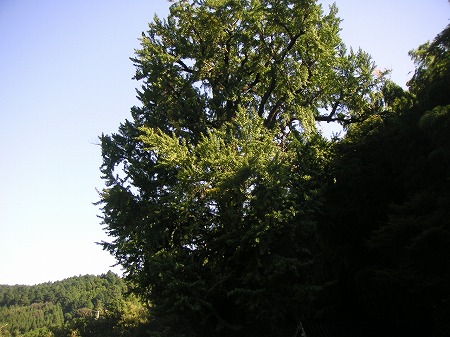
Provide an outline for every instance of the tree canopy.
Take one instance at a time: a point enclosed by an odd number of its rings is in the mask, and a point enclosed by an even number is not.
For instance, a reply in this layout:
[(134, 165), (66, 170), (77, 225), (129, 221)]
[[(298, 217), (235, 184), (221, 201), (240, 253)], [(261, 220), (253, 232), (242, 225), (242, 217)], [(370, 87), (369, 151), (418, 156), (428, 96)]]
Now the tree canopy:
[(175, 132), (186, 137), (195, 137), (207, 131), (208, 127), (217, 127), (235, 116), (240, 107), (256, 111), (269, 128), (291, 126), (295, 122), (299, 122), (306, 128), (314, 127), (314, 119), (329, 121), (336, 120), (345, 123), (359, 119), (366, 111), (368, 106), (376, 104), (375, 89), (381, 80), (373, 75), (374, 65), (368, 54), (361, 51), (347, 51), (339, 36), (340, 26), (336, 7), (332, 6), (326, 15), (317, 1), (274, 1), (248, 0), (244, 1), (177, 1), (171, 6), (168, 18), (163, 20), (157, 17), (150, 23), (148, 32), (141, 36), (142, 48), (138, 50), (133, 60), (136, 66), (136, 79), (142, 81), (142, 87), (138, 94), (143, 106), (132, 109), (135, 122), (161, 128), (165, 132)]
[[(443, 263), (436, 263), (437, 254), (448, 256), (448, 228), (445, 216), (448, 203), (448, 95), (448, 30), (411, 54), (418, 65), (408, 93), (387, 79), (376, 68), (367, 52), (347, 50), (339, 37), (339, 21), (335, 5), (326, 14), (316, 1), (234, 0), (175, 1), (166, 20), (155, 17), (141, 38), (141, 46), (134, 58), (140, 105), (131, 108), (132, 119), (121, 124), (117, 133), (101, 136), (102, 173), (107, 186), (100, 192), (104, 228), (112, 240), (101, 244), (118, 259), (134, 289), (151, 309), (150, 330), (158, 336), (298, 336), (302, 331), (302, 321), (314, 319), (372, 319), (407, 330), (410, 335), (445, 332), (444, 320), (439, 315), (448, 311), (448, 274)], [(315, 127), (317, 121), (340, 122), (349, 132), (341, 139), (324, 139)], [(433, 245), (439, 253), (430, 252)]]

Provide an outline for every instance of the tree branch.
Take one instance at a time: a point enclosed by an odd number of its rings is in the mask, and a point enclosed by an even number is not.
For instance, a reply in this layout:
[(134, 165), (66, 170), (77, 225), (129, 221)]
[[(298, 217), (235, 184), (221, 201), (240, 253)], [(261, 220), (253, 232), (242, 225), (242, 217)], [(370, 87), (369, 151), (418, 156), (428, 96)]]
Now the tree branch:
[(274, 126), (276, 119), (277, 118), (275, 118), (280, 108), (283, 104), (285, 100), (286, 96), (285, 94), (284, 96), (279, 99), (275, 104), (270, 111), (265, 123), (268, 128), (272, 128)]
[(274, 64), (271, 70), (271, 75), (272, 75), (270, 84), (268, 89), (267, 90), (264, 94), (261, 100), (258, 111), (258, 115), (261, 117), (263, 117), (264, 113), (264, 108), (266, 104), (267, 101), (275, 88), (277, 82), (276, 75), (275, 66)]
[(335, 103), (333, 106), (333, 108), (331, 112), (328, 116), (328, 120), (331, 121), (331, 120), (335, 114), (340, 103), (339, 99), (338, 101), (337, 99)]
[(190, 68), (181, 60), (181, 59), (176, 62), (176, 63), (180, 65), (182, 67), (183, 71), (187, 72), (188, 73), (193, 73), (193, 70)]
[[(297, 34), (292, 36), (288, 30), (288, 34), (291, 38), (291, 39), (288, 45), (281, 54), (281, 57), (278, 59), (275, 58), (272, 64), (271, 71), (271, 81), (268, 89), (263, 96), (258, 110), (258, 114), (262, 117), (264, 113), (264, 108), (269, 98), (272, 94), (276, 86), (277, 82), (276, 70), (277, 66), (283, 62), (287, 55), (292, 49), (295, 45), (297, 41), (305, 32), (301, 31)], [(269, 125), (273, 124), (273, 120), (278, 110), (281, 106), (286, 96), (284, 96), (279, 100), (278, 100), (274, 107), (273, 106), (266, 121), (266, 125)], [(283, 28), (287, 29), (286, 27), (282, 25)]]

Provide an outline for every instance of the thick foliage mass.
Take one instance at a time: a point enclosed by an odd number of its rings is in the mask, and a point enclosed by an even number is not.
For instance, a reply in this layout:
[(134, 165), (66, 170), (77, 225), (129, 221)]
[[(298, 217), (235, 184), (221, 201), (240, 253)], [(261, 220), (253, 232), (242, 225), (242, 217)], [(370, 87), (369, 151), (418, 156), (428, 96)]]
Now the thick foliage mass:
[[(319, 207), (318, 197), (321, 187), (317, 182), (329, 155), (325, 141), (318, 136), (308, 140), (295, 133), (284, 143), (274, 141), (276, 134), (264, 127), (262, 118), (241, 111), (232, 122), (203, 136), (195, 146), (181, 141), (174, 135), (168, 135), (158, 129), (142, 128), (141, 142), (148, 155), (155, 158), (158, 175), (152, 190), (134, 190), (115, 187), (104, 191), (104, 198), (110, 200), (128, 200), (127, 221), (120, 227), (115, 224), (114, 233), (122, 233), (113, 244), (106, 244), (126, 269), (130, 278), (138, 281), (140, 293), (154, 305), (154, 314), (160, 318), (159, 324), (170, 329), (171, 336), (181, 333), (210, 336), (218, 333), (230, 335), (233, 330), (241, 334), (279, 332), (278, 322), (282, 322), (288, 333), (295, 330), (303, 312), (307, 310), (307, 301), (315, 252), (314, 228), (315, 224), (313, 214)], [(104, 214), (113, 220), (125, 210), (115, 203), (104, 206)], [(170, 172), (170, 177), (162, 180), (161, 173)]]
[[(450, 77), (448, 55), (450, 30), (446, 28), (431, 44), (424, 44), (414, 53), (418, 67), (411, 83), (411, 93), (406, 93), (391, 84), (386, 93), (392, 107), (383, 113), (375, 114), (363, 123), (351, 127), (345, 138), (337, 147), (333, 166), (335, 181), (327, 190), (327, 201), (331, 206), (320, 224), (321, 237), (334, 267), (332, 271), (337, 282), (327, 301), (334, 307), (334, 314), (342, 317), (349, 316), (387, 321), (417, 330), (415, 334), (445, 336), (450, 330), (448, 323), (450, 292), (449, 284), (450, 276), (450, 224), (448, 218), (450, 202), (450, 100), (448, 88)], [(420, 330), (433, 327), (433, 332)]]
[(100, 193), (105, 229), (114, 240), (103, 244), (125, 268), (127, 276), (139, 285), (138, 291), (153, 307), (155, 330), (170, 336), (198, 336), (293, 333), (299, 329), (299, 322), (309, 309), (307, 302), (314, 283), (315, 217), (320, 207), (322, 187), (320, 182), (329, 158), (330, 145), (315, 133), (315, 120), (349, 122), (361, 119), (369, 111), (379, 105), (379, 85), (384, 79), (373, 75), (374, 66), (369, 56), (361, 51), (348, 53), (339, 37), (339, 20), (334, 5), (326, 15), (315, 1), (178, 1), (172, 4), (167, 20), (155, 18), (142, 38), (142, 48), (135, 53), (136, 78), (143, 84), (137, 95), (142, 105), (132, 109), (132, 120), (123, 123), (116, 134), (102, 136), (103, 174), (108, 186)]
[[(449, 172), (448, 29), (412, 54), (418, 66), (407, 93), (383, 77), (365, 52), (347, 52), (339, 37), (339, 20), (334, 5), (326, 15), (316, 1), (232, 0), (175, 1), (166, 20), (155, 18), (142, 38), (142, 48), (135, 53), (136, 78), (143, 85), (137, 94), (142, 106), (132, 108), (132, 119), (121, 124), (117, 133), (101, 137), (103, 163), (101, 170), (107, 186), (100, 192), (104, 228), (112, 239), (102, 245), (118, 259), (141, 297), (151, 308), (150, 331), (156, 336), (297, 336), (303, 333), (303, 322), (311, 318), (373, 320), (409, 335), (447, 335), (445, 316), (449, 311), (449, 241), (448, 210)], [(349, 132), (340, 140), (325, 140), (315, 129), (315, 121), (339, 121)]]

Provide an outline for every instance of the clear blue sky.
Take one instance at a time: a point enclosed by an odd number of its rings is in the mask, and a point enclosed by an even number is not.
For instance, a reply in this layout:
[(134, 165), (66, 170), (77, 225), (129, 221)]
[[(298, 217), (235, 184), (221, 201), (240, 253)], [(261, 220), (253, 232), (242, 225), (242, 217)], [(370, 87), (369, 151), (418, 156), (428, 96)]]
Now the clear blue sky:
[[(137, 39), (156, 13), (162, 17), (167, 15), (169, 3), (165, 0), (95, 1), (83, 0), (71, 1), (49, 0), (0, 0), (0, 177), (2, 181), (0, 191), (0, 284), (33, 284), (61, 279), (80, 274), (99, 274), (107, 272), (115, 260), (94, 243), (107, 239), (97, 217), (101, 212), (92, 203), (98, 199), (96, 191), (104, 186), (98, 169), (101, 164), (100, 148), (96, 144), (99, 134), (115, 132), (120, 122), (129, 117), (130, 107), (138, 103), (135, 97), (134, 69), (129, 59), (139, 44)], [(407, 54), (410, 50), (431, 39), (446, 26), (450, 17), (450, 6), (446, 0), (376, 0), (369, 2), (350, 0), (337, 0), (343, 27), (342, 36), (348, 46), (361, 47), (372, 55), (379, 68), (392, 68), (392, 79), (404, 87), (414, 67)], [(325, 8), (332, 2), (324, 0)]]

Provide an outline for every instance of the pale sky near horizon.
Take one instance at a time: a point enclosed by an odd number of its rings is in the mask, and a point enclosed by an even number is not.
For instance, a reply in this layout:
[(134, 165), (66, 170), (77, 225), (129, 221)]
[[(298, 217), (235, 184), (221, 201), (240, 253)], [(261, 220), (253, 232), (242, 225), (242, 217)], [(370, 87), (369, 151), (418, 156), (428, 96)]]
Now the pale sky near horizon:
[[(21, 0), (0, 0), (0, 175), (2, 182), (0, 192), (0, 284), (33, 284), (58, 280), (77, 275), (106, 273), (110, 269), (119, 273), (121, 269), (109, 267), (116, 262), (94, 242), (108, 240), (102, 229), (99, 208), (92, 203), (98, 200), (96, 190), (104, 186), (100, 176), (101, 154), (99, 146), (95, 145), (100, 134), (115, 132), (120, 123), (130, 116), (130, 107), (139, 104), (135, 96), (134, 68), (129, 58), (139, 46), (138, 38), (156, 12), (161, 18), (167, 15), (170, 3), (164, 0), (97, 1)], [(372, 0), (368, 6), (364, 1), (348, 0), (336, 0), (343, 22), (341, 35), (348, 47), (361, 48), (370, 53), (380, 69), (391, 68), (393, 80), (404, 87), (414, 68), (408, 55), (408, 51), (433, 38), (449, 24), (450, 4), (445, 0)], [(325, 11), (332, 1), (323, 0)]]

